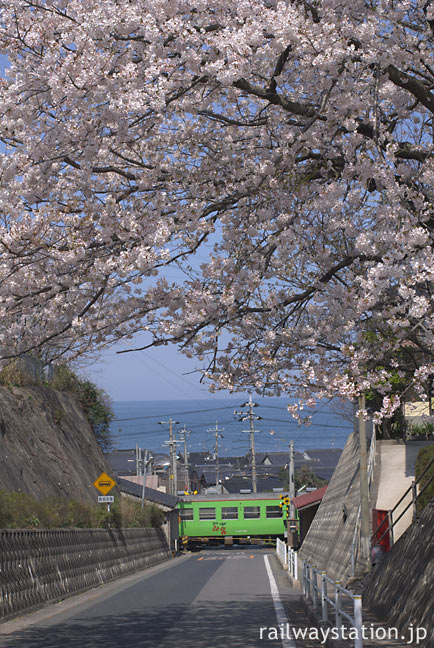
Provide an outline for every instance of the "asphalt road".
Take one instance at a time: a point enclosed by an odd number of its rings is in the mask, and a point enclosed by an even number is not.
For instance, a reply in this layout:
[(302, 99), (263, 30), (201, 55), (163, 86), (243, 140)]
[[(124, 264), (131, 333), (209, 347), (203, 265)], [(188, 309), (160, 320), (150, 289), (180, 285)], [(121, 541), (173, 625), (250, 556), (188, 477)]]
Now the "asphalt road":
[[(286, 620), (293, 622), (287, 615), (292, 610), (297, 615), (296, 594), (288, 588), (286, 575), (278, 566), (272, 551), (256, 547), (235, 548), (231, 550), (211, 549), (175, 559), (165, 564), (101, 587), (0, 626), (0, 648), (244, 648), (294, 648), (295, 643), (286, 637)], [(285, 638), (283, 642), (268, 628), (275, 628), (279, 631), (283, 626)]]

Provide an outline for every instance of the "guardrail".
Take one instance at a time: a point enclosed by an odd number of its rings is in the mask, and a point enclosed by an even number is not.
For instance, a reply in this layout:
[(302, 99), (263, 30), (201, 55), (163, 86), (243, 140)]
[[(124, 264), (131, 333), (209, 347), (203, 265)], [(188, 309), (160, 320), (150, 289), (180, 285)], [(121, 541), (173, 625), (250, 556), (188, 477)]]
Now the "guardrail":
[[(318, 570), (315, 566), (303, 561), (302, 576), (302, 585), (303, 597), (311, 599), (315, 610), (319, 609), (321, 603), (321, 621), (329, 623), (329, 615), (328, 604), (334, 609), (335, 615), (335, 628), (337, 633), (342, 634), (343, 623), (343, 619), (346, 619), (356, 631), (355, 634), (354, 644), (355, 648), (363, 648), (362, 605), (362, 595), (357, 595), (343, 587), (338, 581), (334, 581), (327, 576), (326, 572)], [(352, 615), (344, 609), (342, 599), (344, 596), (352, 600)], [(330, 583), (334, 589), (334, 598), (330, 598), (328, 594), (328, 586)], [(321, 580), (321, 585), (318, 584), (318, 576)]]
[(279, 560), (284, 567), (288, 566), (287, 565), (287, 556), (286, 545), (283, 541), (278, 538), (277, 537), (276, 544), (276, 555)]

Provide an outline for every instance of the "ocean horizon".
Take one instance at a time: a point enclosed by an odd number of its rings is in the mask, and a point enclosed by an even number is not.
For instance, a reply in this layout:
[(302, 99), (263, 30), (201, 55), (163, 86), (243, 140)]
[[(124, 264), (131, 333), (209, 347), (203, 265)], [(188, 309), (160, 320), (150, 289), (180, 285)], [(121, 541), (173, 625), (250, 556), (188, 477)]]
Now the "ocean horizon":
[[(240, 456), (248, 453), (250, 441), (249, 421), (240, 422), (240, 415), (234, 415), (234, 411), (248, 411), (242, 405), (249, 399), (241, 394), (227, 398), (171, 399), (131, 401), (113, 401), (112, 406), (115, 417), (110, 427), (114, 448), (125, 449), (139, 447), (151, 450), (155, 453), (165, 453), (168, 449), (163, 443), (169, 439), (169, 421), (172, 420), (174, 437), (180, 439), (179, 430), (187, 429), (187, 444), (189, 452), (214, 451), (217, 425), (219, 437), (219, 456)], [(343, 448), (353, 428), (351, 404), (334, 401), (319, 404), (314, 411), (306, 410), (305, 414), (310, 416), (310, 423), (300, 425), (286, 409), (290, 399), (281, 398), (252, 398), (259, 405), (254, 408), (255, 419), (255, 448), (257, 452), (288, 451), (289, 442), (293, 439), (295, 450), (300, 451), (317, 448)]]

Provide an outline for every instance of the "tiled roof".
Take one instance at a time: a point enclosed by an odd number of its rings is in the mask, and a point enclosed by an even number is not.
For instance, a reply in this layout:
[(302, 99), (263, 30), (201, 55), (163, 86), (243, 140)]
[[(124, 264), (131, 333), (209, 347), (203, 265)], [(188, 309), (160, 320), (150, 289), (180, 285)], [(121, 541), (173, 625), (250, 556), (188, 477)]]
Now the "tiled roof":
[[(251, 478), (234, 477), (234, 478), (225, 481), (221, 484), (225, 490), (230, 493), (236, 493), (246, 489), (252, 490), (252, 482)], [(257, 477), (257, 487), (258, 493), (272, 491), (273, 488), (281, 488), (281, 481), (274, 477), (264, 478)]]
[(320, 502), (324, 496), (327, 489), (327, 485), (321, 488), (298, 496), (294, 498), (293, 503), (296, 509), (300, 510), (316, 504)]

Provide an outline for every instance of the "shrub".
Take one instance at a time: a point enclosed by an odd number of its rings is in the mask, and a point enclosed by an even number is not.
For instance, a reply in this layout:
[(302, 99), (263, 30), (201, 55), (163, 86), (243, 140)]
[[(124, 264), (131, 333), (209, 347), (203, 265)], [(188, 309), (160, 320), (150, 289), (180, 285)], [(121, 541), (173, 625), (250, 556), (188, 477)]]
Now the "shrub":
[(110, 424), (114, 416), (111, 405), (109, 396), (100, 388), (90, 381), (79, 377), (73, 372), (71, 368), (64, 364), (56, 367), (53, 378), (49, 383), (49, 387), (61, 391), (72, 393), (76, 396), (86, 417), (90, 424), (99, 444), (100, 444), (105, 452), (111, 448), (112, 442), (110, 435)]
[(117, 499), (110, 506), (110, 511), (103, 505), (89, 504), (62, 497), (49, 497), (42, 500), (37, 500), (32, 496), (22, 492), (8, 492), (0, 490), (0, 528), (41, 528), (45, 529), (60, 528), (101, 528), (160, 527), (164, 520), (164, 513), (154, 505), (147, 504), (142, 508), (140, 503), (125, 498)]
[(121, 498), (121, 514), (124, 525), (131, 527), (159, 527), (163, 524), (165, 517), (163, 511), (153, 504), (147, 504), (142, 508), (141, 503), (128, 498)]
[(17, 361), (14, 361), (0, 370), (0, 386), (8, 387), (9, 388), (13, 386), (20, 387), (24, 387), (34, 385), (35, 381), (24, 371)]
[(434, 424), (426, 422), (421, 424), (410, 424), (408, 427), (408, 435), (410, 438), (414, 437), (418, 437), (425, 436), (426, 438), (434, 433)]
[[(104, 391), (89, 380), (80, 378), (67, 364), (56, 365), (53, 377), (50, 381), (45, 381), (42, 370), (43, 364), (38, 365), (39, 373), (35, 370), (33, 376), (25, 370), (25, 359), (31, 367), (33, 360), (37, 366), (38, 360), (30, 358), (20, 358), (12, 362), (0, 371), (0, 386), (13, 387), (24, 387), (44, 384), (53, 389), (74, 394), (78, 400), (83, 411), (93, 431), (98, 442), (105, 452), (110, 450), (112, 445), (110, 434), (110, 424), (114, 417), (109, 396)], [(60, 424), (64, 415), (62, 410), (58, 409), (53, 413), (56, 424)]]
[(151, 516), (151, 526), (154, 527), (159, 527), (164, 523), (165, 519), (164, 512), (155, 505), (153, 503), (150, 507), (151, 511), (150, 510)]
[(14, 492), (8, 493), (0, 490), (0, 523), (3, 528), (26, 528), (39, 526), (39, 506), (37, 501), (31, 496), (22, 492)]

